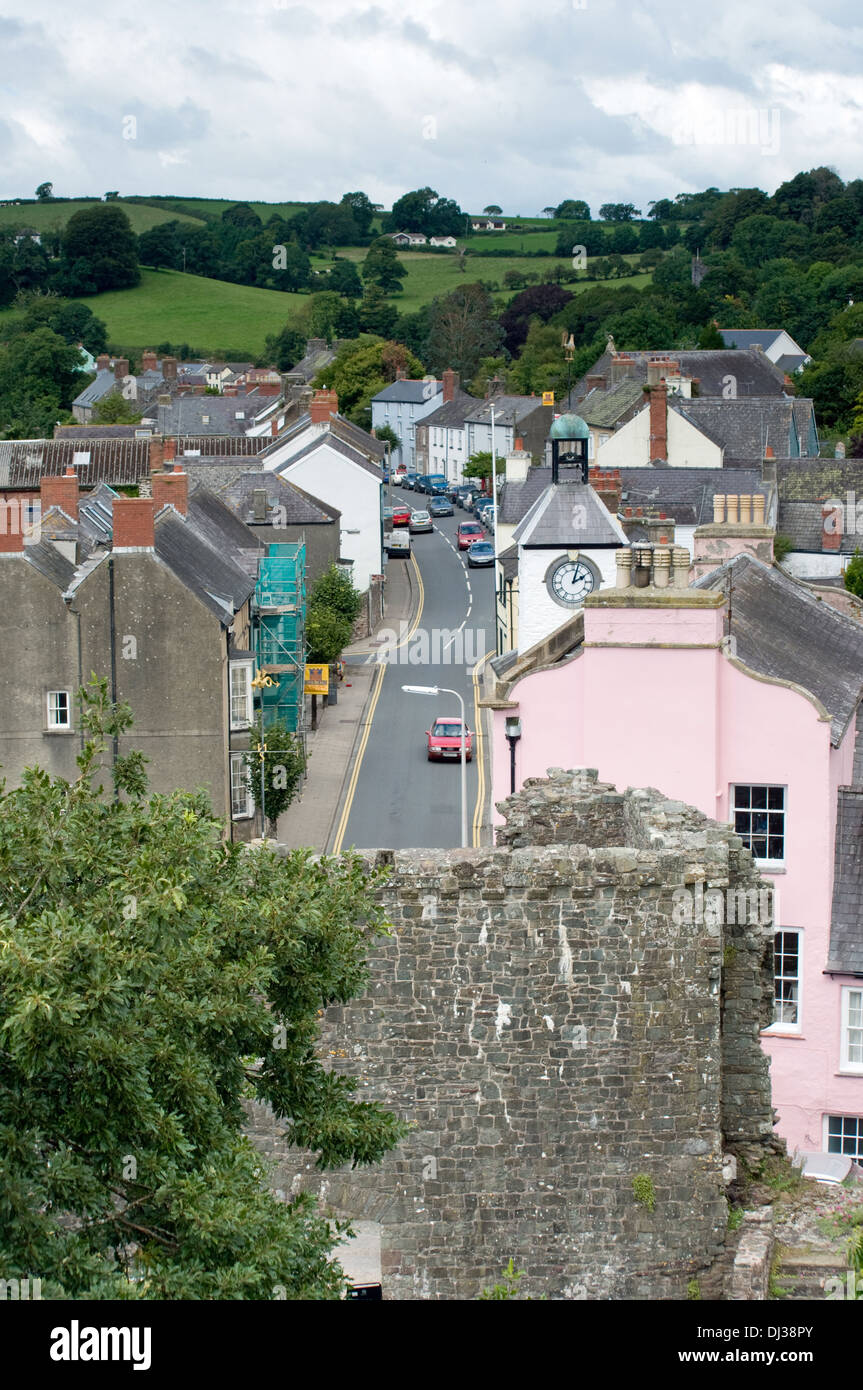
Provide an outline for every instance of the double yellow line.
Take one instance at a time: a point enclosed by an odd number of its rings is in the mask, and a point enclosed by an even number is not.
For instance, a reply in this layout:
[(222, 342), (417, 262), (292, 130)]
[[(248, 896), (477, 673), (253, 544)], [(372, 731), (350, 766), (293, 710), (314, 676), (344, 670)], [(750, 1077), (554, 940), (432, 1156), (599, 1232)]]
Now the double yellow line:
[[(385, 662), (379, 666), (373, 683), (371, 700), (368, 708), (366, 723), (358, 749), (341, 816), (339, 822), (333, 846), (332, 853), (337, 854), (341, 852), (343, 842), (358, 782), (364, 756), (370, 736), (375, 712), (378, 704), (387, 666)], [(424, 606), (424, 586), (415, 555), (411, 551), (410, 560), (418, 588), (419, 598), (418, 607), (413, 624), (403, 638), (389, 650), (395, 650), (409, 642), (420, 623)]]

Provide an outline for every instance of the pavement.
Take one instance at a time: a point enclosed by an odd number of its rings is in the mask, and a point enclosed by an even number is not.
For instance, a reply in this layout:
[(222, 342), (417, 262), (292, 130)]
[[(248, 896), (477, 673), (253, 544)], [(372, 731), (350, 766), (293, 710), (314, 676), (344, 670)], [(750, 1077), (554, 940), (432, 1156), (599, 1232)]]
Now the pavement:
[[(354, 644), (344, 650), (345, 678), (338, 690), (338, 702), (334, 705), (318, 704), (318, 730), (307, 734), (307, 776), (301, 794), (279, 818), (277, 840), (290, 849), (307, 847), (324, 854), (330, 850), (358, 746), (365, 730), (373, 683), (378, 667), (373, 658), (378, 648), (374, 633)], [(396, 560), (386, 564), (384, 597), (385, 615), (379, 628), (399, 629), (401, 621), (409, 622), (418, 602), (410, 563)]]

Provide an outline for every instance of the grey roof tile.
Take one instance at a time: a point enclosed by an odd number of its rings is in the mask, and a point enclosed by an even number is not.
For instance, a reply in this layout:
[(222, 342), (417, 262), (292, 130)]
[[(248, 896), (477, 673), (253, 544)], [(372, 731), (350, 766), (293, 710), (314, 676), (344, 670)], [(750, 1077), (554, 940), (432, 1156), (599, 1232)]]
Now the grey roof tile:
[[(571, 544), (581, 549), (600, 547), (619, 547), (626, 544), (626, 538), (592, 488), (579, 480), (571, 479), (554, 484), (550, 483), (537, 499), (513, 533), (513, 541), (521, 547), (537, 548)], [(574, 511), (577, 507), (585, 509), (583, 513)]]
[[(863, 786), (840, 788), (838, 792), (831, 925), (827, 970), (863, 976)], [(858, 744), (860, 732), (858, 714)]]

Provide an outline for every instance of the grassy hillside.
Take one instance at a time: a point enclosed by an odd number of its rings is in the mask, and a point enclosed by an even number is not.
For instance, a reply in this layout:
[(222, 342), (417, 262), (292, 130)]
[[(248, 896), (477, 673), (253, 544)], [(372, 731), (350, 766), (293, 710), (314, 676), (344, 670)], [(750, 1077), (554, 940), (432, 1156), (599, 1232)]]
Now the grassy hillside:
[[(82, 209), (96, 207), (100, 203), (71, 201), (52, 203), (37, 203), (18, 206), (0, 207), (0, 226), (26, 226), (38, 231), (64, 227), (73, 214)], [(132, 203), (119, 198), (115, 203), (122, 207), (129, 219), (133, 229), (138, 235), (163, 222), (174, 219), (196, 226), (202, 225), (201, 219), (169, 212), (147, 205)]]
[[(239, 198), (231, 199), (208, 199), (177, 196), (163, 199), (155, 197), (140, 201), (137, 206), (147, 206), (157, 209), (166, 208), (170, 217), (179, 215), (171, 208), (180, 209), (183, 215), (199, 220), (218, 219), (226, 209), (243, 200)], [(288, 219), (307, 205), (299, 202), (278, 202), (272, 203), (250, 202), (249, 205), (264, 223), (275, 213)]]
[(208, 355), (227, 350), (255, 356), (263, 351), (266, 335), (278, 332), (308, 298), (304, 296), (248, 287), (165, 270), (143, 270), (141, 284), (134, 289), (109, 292), (85, 300), (94, 313), (107, 323), (111, 347), (134, 351), (155, 347), (159, 342), (186, 343)]

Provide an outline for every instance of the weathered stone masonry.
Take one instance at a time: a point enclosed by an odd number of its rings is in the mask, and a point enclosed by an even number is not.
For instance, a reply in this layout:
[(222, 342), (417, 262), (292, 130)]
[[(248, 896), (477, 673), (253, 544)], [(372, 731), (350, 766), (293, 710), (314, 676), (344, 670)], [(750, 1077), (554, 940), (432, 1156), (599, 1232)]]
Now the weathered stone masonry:
[(653, 791), (620, 792), (596, 782), (596, 773), (552, 771), (550, 782), (533, 780), (500, 807), (508, 819), (494, 850), (378, 852), (368, 858), (393, 867), (382, 894), (394, 931), (375, 953), (367, 996), (327, 1015), (323, 1044), (334, 1066), (362, 1076), (361, 1094), (387, 1103), (414, 1126), (398, 1150), (373, 1169), (322, 1175), (269, 1134), (265, 1147), (279, 1159), (278, 1185), (316, 1189), (335, 1212), (381, 1222), (384, 1295), (388, 1298), (473, 1298), (496, 1281), (510, 1256), (525, 1272), (521, 1288), (533, 1297), (607, 1299), (685, 1298), (687, 1282), (704, 1274), (723, 1251), (727, 1220), (721, 1156), (729, 1147), (753, 1161), (772, 1141), (768, 1071), (757, 1033), (770, 1018), (772, 927), (677, 924), (671, 894), (681, 886), (756, 888), (761, 883), (749, 853), (732, 831)]

